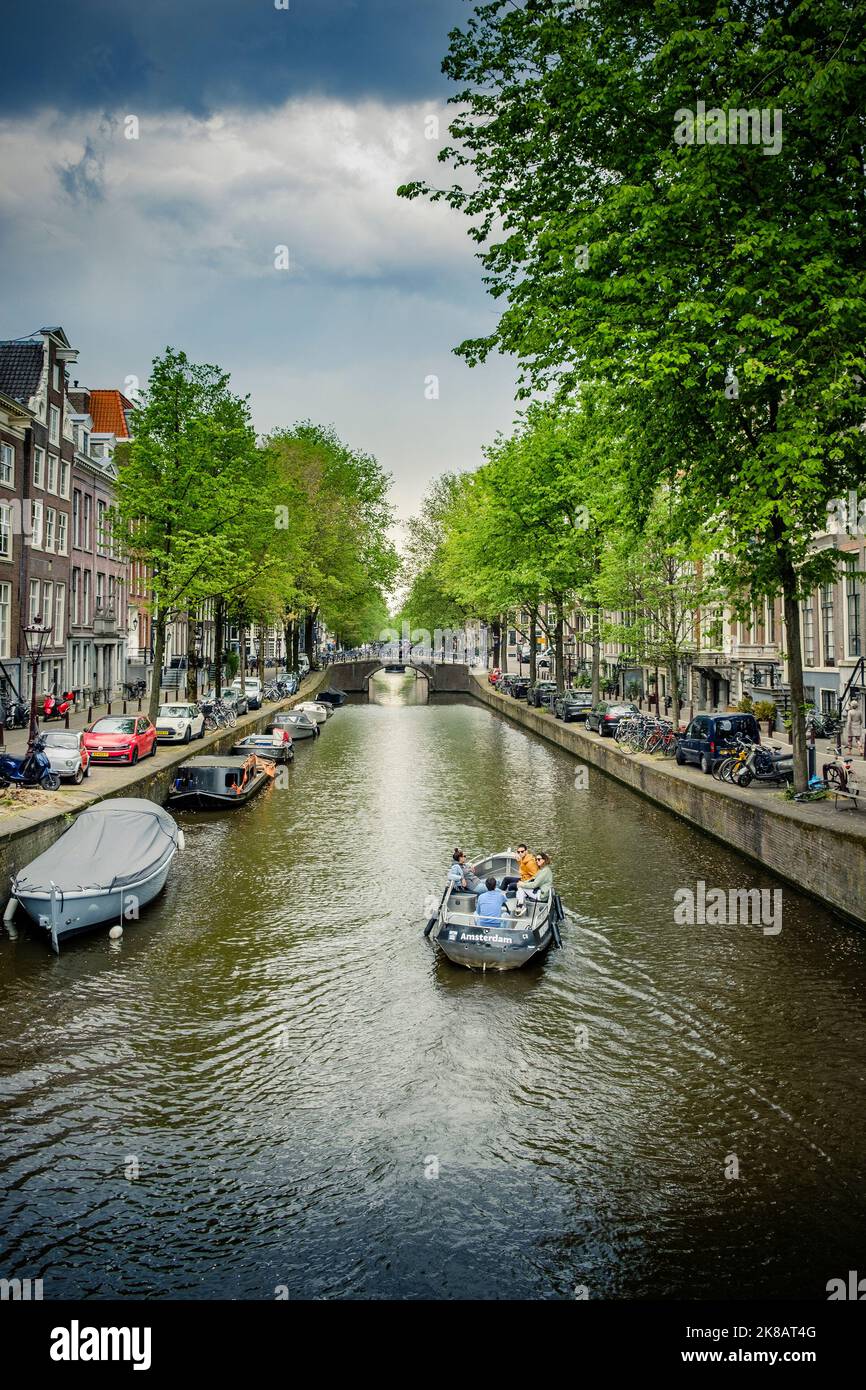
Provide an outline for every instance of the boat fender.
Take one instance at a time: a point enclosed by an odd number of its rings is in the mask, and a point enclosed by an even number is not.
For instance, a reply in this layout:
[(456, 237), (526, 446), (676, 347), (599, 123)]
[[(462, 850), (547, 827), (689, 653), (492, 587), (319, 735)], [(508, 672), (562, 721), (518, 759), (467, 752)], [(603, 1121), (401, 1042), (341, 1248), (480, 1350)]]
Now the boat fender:
[(5, 923), (10, 923), (13, 919), (17, 910), (18, 902), (16, 898), (12, 897), (7, 904), (4, 912), (3, 919)]
[(109, 938), (112, 940), (119, 940), (123, 935), (123, 928), (119, 925), (113, 925), (109, 932)]
[(185, 838), (184, 831), (180, 829), (177, 836), (177, 848), (180, 850), (184, 850), (185, 846)]
[(425, 927), (423, 934), (425, 938), (428, 938), (438, 919), (438, 916), (432, 916)]

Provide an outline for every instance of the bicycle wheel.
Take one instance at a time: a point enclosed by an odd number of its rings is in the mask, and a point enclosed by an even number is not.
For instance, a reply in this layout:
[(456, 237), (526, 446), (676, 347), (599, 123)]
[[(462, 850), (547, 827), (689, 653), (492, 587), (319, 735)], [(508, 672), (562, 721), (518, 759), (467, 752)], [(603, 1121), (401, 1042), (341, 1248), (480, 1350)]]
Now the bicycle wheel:
[(834, 764), (824, 767), (824, 780), (828, 787), (837, 790), (843, 791), (847, 789), (847, 776), (845, 770)]
[(714, 762), (712, 770), (712, 775), (715, 780), (724, 780), (725, 771), (728, 765), (733, 763), (732, 757), (725, 757)]

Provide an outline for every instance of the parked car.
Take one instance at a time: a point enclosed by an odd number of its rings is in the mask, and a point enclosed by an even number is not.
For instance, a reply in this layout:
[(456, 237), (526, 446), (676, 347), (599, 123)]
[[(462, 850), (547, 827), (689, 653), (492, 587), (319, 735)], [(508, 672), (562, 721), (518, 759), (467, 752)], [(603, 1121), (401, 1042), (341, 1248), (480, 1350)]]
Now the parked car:
[(568, 722), (586, 719), (592, 706), (592, 696), (590, 691), (574, 689), (570, 689), (555, 697), (553, 705), (553, 713), (556, 718)]
[[(260, 709), (262, 705), (262, 682), (257, 678), (247, 677), (244, 682), (244, 692), (246, 696), (249, 709)], [(241, 686), (240, 678), (236, 677), (232, 682), (232, 686), (240, 692)]]
[(205, 729), (204, 715), (197, 705), (184, 703), (166, 703), (159, 707), (156, 720), (157, 736), (160, 741), (189, 743), (192, 738), (198, 738), (203, 736)]
[(546, 678), (541, 680), (537, 680), (530, 686), (527, 696), (528, 703), (535, 707), (549, 706), (556, 693), (556, 682)]
[(157, 754), (157, 729), (145, 715), (119, 715), (102, 717), (84, 731), (83, 741), (91, 760), (99, 762), (136, 764), (143, 757)]
[(598, 732), (600, 736), (615, 736), (620, 720), (640, 712), (634, 703), (602, 701), (588, 709), (586, 716), (586, 729)]
[(487, 678), (489, 683), (492, 685), (496, 685), (502, 673), (500, 667), (496, 667), (491, 671), (490, 671)]
[(756, 718), (752, 714), (734, 712), (727, 714), (700, 714), (694, 717), (683, 735), (679, 738), (676, 754), (677, 764), (698, 763), (705, 773), (711, 773), (714, 763), (725, 746), (738, 737), (760, 745), (760, 730)]
[(496, 684), (496, 688), (503, 694), (510, 694), (513, 683), (519, 678), (516, 674), (508, 673), (503, 673), (499, 678)]
[(310, 667), (309, 657), (304, 653), (300, 653), (298, 657), (298, 668), (299, 672), (302, 677), (309, 673)]
[(249, 706), (246, 694), (241, 691), (239, 687), (231, 686), (223, 689), (220, 696), (223, 703), (234, 711), (235, 715), (239, 717), (248, 713)]
[(84, 778), (90, 774), (90, 756), (84, 743), (83, 731), (59, 729), (43, 730), (44, 752), (50, 761), (51, 770), (63, 778), (71, 778), (77, 786)]
[(510, 693), (515, 699), (526, 699), (530, 683), (528, 677), (518, 677), (513, 682), (511, 686)]

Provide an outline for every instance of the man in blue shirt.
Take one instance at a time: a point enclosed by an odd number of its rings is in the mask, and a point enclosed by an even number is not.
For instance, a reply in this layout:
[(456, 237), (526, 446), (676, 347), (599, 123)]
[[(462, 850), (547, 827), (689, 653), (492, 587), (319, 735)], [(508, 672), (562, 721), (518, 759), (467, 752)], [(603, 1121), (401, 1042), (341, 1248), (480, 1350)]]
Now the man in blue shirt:
[(478, 925), (482, 927), (496, 927), (500, 925), (502, 908), (506, 905), (506, 896), (502, 891), (497, 889), (495, 877), (489, 876), (485, 882), (486, 891), (480, 894), (477, 899), (475, 918)]

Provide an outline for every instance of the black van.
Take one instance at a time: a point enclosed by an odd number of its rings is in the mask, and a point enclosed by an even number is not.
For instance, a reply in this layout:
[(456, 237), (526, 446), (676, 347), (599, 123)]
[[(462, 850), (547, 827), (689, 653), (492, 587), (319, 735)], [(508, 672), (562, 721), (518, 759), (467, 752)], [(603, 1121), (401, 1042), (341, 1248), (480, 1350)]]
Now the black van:
[(730, 713), (726, 714), (700, 714), (694, 717), (684, 735), (680, 736), (676, 753), (676, 762), (680, 765), (691, 762), (698, 763), (704, 772), (711, 773), (715, 761), (721, 756), (725, 746), (738, 737), (759, 744), (760, 732), (758, 723), (754, 715), (746, 713)]

